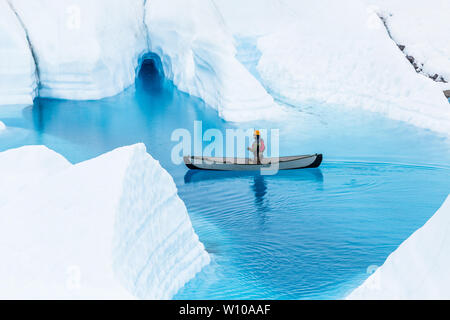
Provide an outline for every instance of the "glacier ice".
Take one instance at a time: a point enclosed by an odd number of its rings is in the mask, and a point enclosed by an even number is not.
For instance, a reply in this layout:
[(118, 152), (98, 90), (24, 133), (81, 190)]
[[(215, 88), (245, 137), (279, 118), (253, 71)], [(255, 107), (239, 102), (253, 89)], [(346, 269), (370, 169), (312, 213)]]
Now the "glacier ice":
[[(8, 83), (0, 86), (0, 104), (30, 102), (36, 85), (33, 81), (38, 73), (39, 96), (70, 99), (95, 99), (116, 94), (133, 83), (141, 62), (150, 51), (159, 55), (165, 74), (179, 89), (202, 99), (217, 110), (224, 119), (234, 121), (272, 119), (283, 111), (277, 100), (290, 104), (298, 105), (322, 103), (364, 108), (422, 127), (449, 134), (450, 112), (441, 85), (417, 73), (388, 35), (378, 15), (377, 9), (395, 12), (387, 21), (394, 35), (422, 62), (428, 73), (448, 74), (448, 49), (445, 14), (446, 3), (436, 0), (420, 15), (422, 4), (415, 9), (414, 5), (402, 6), (399, 1), (389, 2), (381, 1), (376, 9), (371, 0), (338, 2), (330, 0), (318, 2), (262, 0), (239, 1), (235, 0), (163, 0), (63, 1), (41, 0), (0, 0), (1, 10), (0, 28), (5, 31), (0, 38), (3, 58), (0, 64), (1, 81)], [(255, 72), (250, 72), (236, 57), (236, 39), (248, 37), (255, 42), (258, 51)], [(418, 18), (422, 23), (408, 21), (409, 16)], [(32, 64), (32, 55), (36, 62), (36, 73)], [(8, 81), (12, 77), (21, 81)]]
[(39, 96), (68, 99), (97, 99), (116, 94), (134, 82), (139, 57), (147, 48), (146, 34), (143, 22), (143, 0), (118, 0), (100, 1), (80, 0), (75, 2), (70, 0), (55, 1), (51, 0), (8, 0), (23, 22), (26, 29), (35, 53), (39, 72)]
[(20, 194), (20, 190), (28, 185), (38, 185), (41, 180), (64, 169), (68, 168), (70, 164), (65, 158), (44, 146), (30, 146), (23, 148), (11, 149), (0, 153), (0, 206), (5, 203), (11, 198)]
[(406, 4), (401, 0), (364, 0), (376, 10), (378, 14), (384, 18), (387, 27), (393, 40), (398, 44), (404, 46), (403, 51), (405, 55), (410, 56), (419, 67), (424, 74), (433, 77), (436, 75), (443, 78), (447, 83), (441, 82), (441, 88), (450, 89), (450, 7), (450, 2), (446, 0), (432, 0), (426, 1), (414, 0), (410, 1)]
[(439, 210), (419, 229), (403, 242), (369, 278), (349, 295), (347, 299), (450, 299), (450, 275), (449, 271), (450, 257), (450, 194)]
[(10, 188), (5, 198), (0, 198), (0, 251), (4, 263), (0, 264), (0, 298), (41, 299), (53, 298), (60, 299), (121, 299), (136, 298), (167, 299), (172, 297), (177, 291), (209, 262), (209, 256), (193, 229), (185, 205), (178, 196), (176, 187), (170, 175), (147, 153), (143, 143), (117, 149), (93, 159), (73, 165), (55, 152), (41, 146), (27, 146), (0, 153), (0, 177), (9, 177), (0, 184), (0, 192)]
[(272, 98), (261, 85), (235, 57), (236, 51), (233, 38), (224, 25), (223, 20), (213, 1), (207, 0), (171, 0), (169, 6), (167, 0), (153, 0), (146, 3), (146, 19), (152, 51), (158, 54), (161, 58), (166, 76), (173, 80), (174, 84), (181, 90), (202, 98), (205, 102), (219, 111), (219, 115), (229, 121), (252, 120), (273, 117), (276, 107)]
[[(261, 8), (252, 0), (248, 4), (257, 8), (249, 16), (250, 8), (236, 0), (217, 0), (227, 25), (236, 37), (250, 37), (256, 41), (260, 57), (256, 67), (260, 80), (268, 92), (278, 100), (297, 106), (321, 103), (363, 108), (385, 114), (389, 117), (446, 134), (450, 134), (450, 109), (439, 84), (417, 73), (389, 36), (374, 8), (364, 2), (353, 0), (338, 2), (330, 0), (317, 2), (264, 0)], [(435, 21), (430, 14), (422, 19), (427, 19), (428, 27), (421, 29), (424, 36), (440, 26), (441, 21)], [(440, 11), (439, 6), (434, 6), (427, 11)], [(419, 30), (422, 24), (409, 23)], [(438, 69), (444, 70), (446, 65), (440, 64)], [(440, 43), (444, 48), (448, 45)]]
[(31, 104), (34, 97), (35, 97), (36, 81), (35, 63), (32, 56), (26, 36), (26, 34), (18, 18), (10, 7), (7, 0), (0, 0), (0, 105), (11, 104)]
[(257, 41), (261, 56), (257, 69), (263, 83), (269, 92), (283, 100), (295, 105), (299, 105), (312, 102), (358, 107), (382, 113), (391, 118), (408, 122), (420, 127), (431, 129), (446, 134), (450, 134), (450, 109), (441, 89), (434, 81), (417, 73), (388, 35), (381, 21), (375, 13), (369, 10), (359, 1), (322, 1), (313, 3), (291, 2), (292, 11), (297, 17), (294, 22), (280, 32), (263, 36)]
[[(140, 63), (150, 49), (160, 55), (166, 76), (181, 90), (201, 98), (208, 104), (217, 109), (223, 118), (234, 121), (273, 118), (277, 107), (272, 98), (258, 82), (235, 57), (235, 49), (233, 39), (224, 26), (220, 14), (210, 0), (168, 1), (119, 0), (109, 1), (97, 1), (83, 0), (75, 2), (68, 0), (59, 1), (39, 0), (31, 2), (24, 0), (9, 0), (13, 9), (21, 19), (29, 37), (35, 55), (39, 73), (39, 96), (68, 99), (97, 99), (116, 94), (133, 83)], [(9, 68), (5, 66), (0, 73), (8, 72)]]
[(246, 0), (245, 2), (237, 0), (214, 0), (214, 2), (221, 13), (228, 30), (236, 37), (252, 37), (256, 38), (261, 36), (278, 32), (282, 32), (286, 25), (296, 19), (292, 13), (287, 1), (269, 0)]

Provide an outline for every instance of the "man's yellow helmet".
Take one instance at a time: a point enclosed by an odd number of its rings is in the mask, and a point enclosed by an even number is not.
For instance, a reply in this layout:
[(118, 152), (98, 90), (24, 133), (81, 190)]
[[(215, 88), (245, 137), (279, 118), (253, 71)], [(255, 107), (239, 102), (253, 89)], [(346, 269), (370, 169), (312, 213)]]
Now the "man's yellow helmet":
[(260, 135), (260, 131), (259, 130), (255, 130), (254, 134), (258, 136)]

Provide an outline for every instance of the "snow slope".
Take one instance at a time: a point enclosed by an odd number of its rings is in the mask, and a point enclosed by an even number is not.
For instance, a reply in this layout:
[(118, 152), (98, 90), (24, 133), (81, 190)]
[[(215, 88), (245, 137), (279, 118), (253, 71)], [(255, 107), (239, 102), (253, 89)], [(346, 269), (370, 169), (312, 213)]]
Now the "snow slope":
[(35, 65), (26, 37), (26, 35), (21, 25), (19, 20), (10, 7), (7, 0), (0, 0), (0, 105), (9, 104), (31, 104), (35, 94), (36, 82)]
[(425, 225), (415, 232), (406, 240), (388, 257), (383, 265), (379, 268), (359, 287), (349, 295), (347, 299), (450, 299), (450, 275), (449, 271), (450, 257), (450, 196), (448, 196), (441, 208), (427, 221)]
[(237, 0), (213, 0), (223, 17), (228, 30), (236, 37), (256, 37), (280, 31), (289, 23), (295, 21), (295, 16), (291, 14), (291, 9), (286, 5), (286, 1), (272, 0), (246, 0), (245, 2)]
[[(389, 36), (374, 7), (368, 5), (367, 1), (351, 0), (339, 1), (325, 0), (321, 1), (271, 0), (264, 0), (261, 6), (256, 5), (255, 0), (243, 3), (236, 0), (215, 0), (223, 15), (228, 28), (233, 31), (235, 37), (244, 41), (243, 48), (253, 41), (257, 44), (254, 49), (259, 57), (255, 68), (259, 79), (269, 93), (277, 99), (300, 108), (304, 105), (328, 104), (362, 108), (382, 113), (391, 118), (404, 121), (450, 135), (450, 109), (439, 84), (417, 73)], [(434, 21), (431, 14), (423, 18), (431, 26), (429, 30), (443, 27), (449, 22)], [(439, 11), (440, 7), (432, 7), (428, 11)], [(407, 15), (410, 9), (404, 9)], [(250, 7), (259, 8), (252, 11)], [(409, 25), (416, 22), (410, 21)]]
[(71, 166), (71, 165), (65, 158), (44, 146), (29, 146), (25, 148), (11, 149), (4, 152), (0, 153), (0, 206), (16, 195), (20, 194), (21, 190), (28, 185), (38, 185), (41, 180), (47, 177)]
[(261, 85), (235, 57), (236, 51), (232, 36), (227, 30), (219, 11), (211, 0), (171, 0), (168, 5), (167, 0), (154, 0), (146, 2), (146, 23), (148, 28), (152, 51), (158, 54), (161, 58), (166, 76), (171, 79), (179, 89), (195, 96), (200, 97), (208, 104), (218, 110), (220, 115), (227, 120), (235, 121), (250, 120), (274, 117), (276, 108), (272, 98)]
[[(368, 3), (384, 18), (387, 26), (394, 41), (398, 44), (405, 46), (403, 52), (407, 55), (413, 57), (415, 61), (426, 75), (432, 76), (438, 75), (450, 83), (450, 1), (446, 0), (432, 0), (426, 1), (414, 0), (410, 1), (406, 4), (401, 0), (364, 0)], [(450, 84), (442, 84), (449, 89), (450, 89)]]
[[(209, 256), (194, 231), (184, 204), (178, 196), (174, 182), (168, 173), (147, 153), (143, 144), (120, 148), (90, 160), (72, 166), (56, 153), (43, 147), (25, 147), (0, 153), (0, 176), (16, 176), (22, 167), (27, 172), (22, 175), (32, 174), (28, 185), (23, 186), (24, 179), (9, 179), (3, 186), (12, 186), (16, 191), (10, 192), (5, 203), (0, 202), (0, 253), (3, 261), (0, 265), (0, 298), (43, 299), (51, 298), (64, 299), (80, 298), (85, 299), (145, 298), (160, 299), (170, 298), (205, 265), (209, 262)], [(54, 173), (50, 175), (45, 174), (54, 169)]]
[(376, 14), (359, 1), (353, 0), (338, 2), (329, 0), (317, 2), (302, 2), (290, 1), (291, 13), (296, 15), (295, 21), (280, 32), (269, 34), (259, 39), (258, 44), (261, 55), (257, 68), (263, 83), (269, 92), (283, 100), (296, 105), (311, 103), (322, 103), (358, 107), (382, 113), (391, 118), (408, 122), (420, 127), (431, 129), (446, 134), (450, 134), (450, 109), (441, 89), (435, 82), (417, 73), (388, 35), (381, 21)]
[(40, 85), (39, 95), (43, 97), (50, 97), (68, 99), (97, 99), (116, 94), (134, 82), (135, 72), (138, 62), (138, 58), (147, 48), (145, 28), (143, 24), (143, 0), (114, 0), (102, 1), (80, 0), (75, 2), (71, 0), (37, 0), (33, 1), (23, 0), (9, 0), (23, 22), (28, 34), (36, 56)]

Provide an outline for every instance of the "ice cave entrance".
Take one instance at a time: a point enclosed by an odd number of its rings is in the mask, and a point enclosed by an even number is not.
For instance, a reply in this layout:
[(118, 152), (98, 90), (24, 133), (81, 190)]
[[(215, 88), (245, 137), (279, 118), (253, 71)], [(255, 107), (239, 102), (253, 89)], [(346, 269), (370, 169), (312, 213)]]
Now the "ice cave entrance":
[(140, 60), (139, 66), (136, 75), (137, 73), (136, 81), (141, 83), (144, 90), (149, 91), (157, 91), (162, 89), (163, 84), (165, 76), (161, 60), (159, 56), (155, 53), (149, 52), (144, 55)]

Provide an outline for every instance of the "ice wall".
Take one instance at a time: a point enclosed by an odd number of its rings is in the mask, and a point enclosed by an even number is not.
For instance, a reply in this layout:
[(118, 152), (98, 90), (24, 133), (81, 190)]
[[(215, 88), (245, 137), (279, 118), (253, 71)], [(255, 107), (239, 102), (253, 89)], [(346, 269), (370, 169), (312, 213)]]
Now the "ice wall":
[(408, 122), (418, 126), (450, 135), (450, 109), (440, 87), (430, 79), (417, 73), (388, 35), (377, 14), (358, 1), (347, 0), (343, 1), (298, 2), (290, 1), (291, 13), (296, 15), (295, 22), (281, 31), (259, 38), (258, 47), (262, 54), (257, 69), (266, 88), (275, 96), (295, 105), (314, 103), (323, 103), (362, 108), (382, 113), (391, 118)]
[(18, 18), (12, 9), (11, 9), (7, 0), (0, 0), (0, 105), (11, 104), (31, 104), (35, 94), (36, 84), (35, 64), (29, 46), (25, 32)]
[(41, 180), (59, 172), (64, 169), (70, 167), (70, 164), (65, 158), (44, 146), (29, 146), (25, 148), (11, 149), (4, 152), (0, 153), (0, 206), (15, 196), (20, 195), (21, 189), (29, 185), (38, 185)]
[[(379, 17), (380, 12), (385, 12), (392, 37), (405, 46), (404, 53), (414, 55), (428, 75), (435, 73), (446, 78), (449, 71), (447, 4), (444, 0), (403, 5), (402, 1), (378, 1), (379, 5), (371, 5), (371, 0), (322, 1), (318, 2), (289, 0), (249, 0), (244, 2), (236, 0), (118, 0), (106, 1), (0, 0), (0, 26), (5, 32), (1, 34), (0, 69), (0, 104), (30, 102), (34, 93), (36, 73), (39, 80), (39, 96), (72, 99), (96, 99), (116, 94), (134, 82), (139, 62), (145, 53), (152, 51), (160, 56), (165, 74), (181, 90), (201, 98), (227, 120), (242, 121), (261, 119), (274, 119), (282, 110), (273, 99), (299, 107), (306, 104), (328, 104), (362, 108), (382, 113), (392, 118), (447, 134), (450, 127), (450, 111), (442, 90), (446, 88), (416, 72), (389, 35)], [(245, 55), (254, 58), (251, 73), (236, 57), (236, 47), (247, 47)], [(252, 52), (241, 39), (247, 39), (256, 52)], [(37, 73), (32, 64), (33, 56), (36, 62)]]
[(146, 3), (146, 15), (145, 19), (148, 29), (151, 42), (151, 51), (157, 53), (161, 58), (166, 76), (171, 79), (180, 90), (201, 98), (208, 104), (218, 110), (220, 115), (227, 120), (235, 121), (250, 120), (273, 117), (276, 110), (274, 102), (272, 98), (261, 85), (235, 57), (236, 51), (232, 37), (226, 28), (221, 15), (212, 0), (170, 0), (153, 0)]
[[(366, 1), (351, 0), (339, 1), (326, 0), (317, 2), (289, 0), (264, 0), (260, 6), (253, 0), (243, 3), (237, 0), (215, 0), (223, 15), (227, 26), (237, 38), (257, 42), (255, 49), (260, 57), (256, 67), (259, 79), (269, 93), (276, 98), (284, 102), (295, 106), (325, 104), (363, 108), (384, 114), (391, 118), (408, 122), (418, 126), (449, 134), (450, 122), (450, 110), (441, 88), (437, 83), (417, 73), (394, 42), (390, 38), (374, 6), (369, 6)], [(448, 23), (434, 20), (431, 13), (422, 17), (423, 24), (429, 25), (428, 32)], [(414, 30), (421, 27), (413, 19), (405, 23), (404, 33), (411, 31), (407, 26), (414, 25)], [(427, 12), (442, 10), (437, 6), (432, 6)], [(413, 9), (405, 9), (404, 17)], [(440, 47), (447, 47), (446, 43), (441, 43)], [(438, 17), (446, 14), (436, 12)], [(423, 41), (419, 37), (415, 43)]]
[[(30, 2), (26, 0), (7, 0), (22, 22), (35, 56), (39, 77), (39, 96), (68, 99), (97, 99), (116, 94), (134, 82), (137, 66), (144, 54), (150, 50), (160, 55), (165, 73), (180, 90), (201, 98), (208, 104), (219, 111), (220, 115), (228, 120), (249, 120), (274, 117), (276, 106), (272, 98), (258, 82), (235, 57), (235, 49), (233, 39), (224, 26), (221, 15), (211, 0), (167, 1), (122, 0), (104, 1), (37, 0)], [(1, 74), (12, 71), (8, 65), (0, 70)]]
[(147, 48), (146, 32), (143, 23), (143, 0), (114, 0), (102, 1), (80, 0), (76, 1), (66, 0), (55, 1), (51, 0), (8, 0), (21, 19), (27, 32), (36, 57), (40, 84), (39, 96), (69, 99), (97, 99), (116, 94), (134, 82), (138, 58)]
[(450, 259), (450, 197), (449, 195), (439, 210), (427, 221), (425, 225), (416, 231), (395, 250), (386, 260), (383, 265), (379, 268), (359, 287), (349, 295), (347, 299), (450, 299), (450, 275), (449, 271)]
[(401, 0), (365, 0), (385, 21), (386, 25), (393, 40), (399, 45), (403, 46), (403, 53), (416, 64), (419, 72), (434, 78), (438, 81), (446, 81), (448, 84), (440, 83), (443, 88), (450, 89), (450, 46), (450, 2), (447, 0), (431, 0), (427, 1), (413, 0), (406, 3)]
[[(41, 299), (92, 299), (141, 298), (164, 299), (170, 298), (205, 265), (209, 262), (209, 257), (194, 231), (183, 203), (177, 195), (175, 184), (169, 174), (147, 153), (143, 144), (120, 148), (96, 158), (72, 166), (56, 153), (43, 147), (25, 147), (0, 153), (0, 177), (9, 176), (20, 179), (6, 179), (3, 187), (14, 189), (0, 205), (0, 253), (3, 262), (0, 266), (0, 298)], [(22, 176), (16, 174), (22, 167), (25, 171)]]

